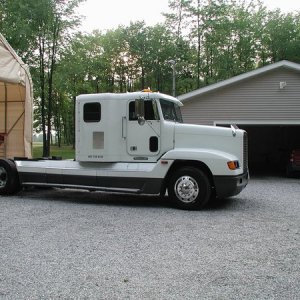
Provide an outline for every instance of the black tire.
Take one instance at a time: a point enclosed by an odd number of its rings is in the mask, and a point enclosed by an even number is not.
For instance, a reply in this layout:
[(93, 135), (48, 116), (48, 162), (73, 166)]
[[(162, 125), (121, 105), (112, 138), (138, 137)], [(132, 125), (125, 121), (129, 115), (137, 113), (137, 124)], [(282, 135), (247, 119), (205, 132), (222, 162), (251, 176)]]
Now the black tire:
[(206, 174), (202, 171), (196, 168), (192, 167), (183, 167), (174, 172), (169, 181), (168, 188), (168, 194), (175, 205), (181, 209), (194, 210), (200, 209), (204, 207), (209, 201), (211, 196), (212, 190), (210, 182)]
[(15, 193), (19, 191), (20, 189), (20, 184), (17, 169), (14, 163), (10, 160), (5, 159), (1, 159), (0, 162), (0, 195), (10, 195)]

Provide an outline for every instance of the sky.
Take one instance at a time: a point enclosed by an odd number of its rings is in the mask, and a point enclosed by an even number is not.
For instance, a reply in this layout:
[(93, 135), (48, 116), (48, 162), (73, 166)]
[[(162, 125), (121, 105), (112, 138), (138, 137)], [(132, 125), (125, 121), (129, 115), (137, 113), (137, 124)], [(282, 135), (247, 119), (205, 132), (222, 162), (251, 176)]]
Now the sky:
[[(82, 22), (81, 31), (90, 32), (95, 29), (104, 30), (117, 28), (120, 25), (128, 26), (131, 22), (145, 20), (147, 26), (151, 26), (163, 21), (164, 19), (161, 12), (168, 12), (168, 0), (86, 0), (86, 2), (82, 3), (78, 9), (79, 14), (86, 17)], [(282, 12), (291, 12), (300, 11), (300, 0), (263, 0), (266, 6), (271, 10), (278, 8), (280, 8)]]

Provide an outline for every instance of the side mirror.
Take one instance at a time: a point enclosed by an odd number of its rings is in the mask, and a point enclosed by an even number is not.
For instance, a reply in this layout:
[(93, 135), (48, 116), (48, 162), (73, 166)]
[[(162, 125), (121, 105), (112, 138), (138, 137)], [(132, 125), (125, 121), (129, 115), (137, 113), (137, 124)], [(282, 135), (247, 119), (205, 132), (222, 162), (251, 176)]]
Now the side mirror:
[(135, 110), (138, 120), (139, 125), (143, 125), (145, 124), (144, 105), (144, 100), (140, 98), (141, 99), (136, 99), (135, 102)]
[(138, 124), (140, 125), (144, 125), (145, 123), (145, 118), (143, 117), (138, 116)]

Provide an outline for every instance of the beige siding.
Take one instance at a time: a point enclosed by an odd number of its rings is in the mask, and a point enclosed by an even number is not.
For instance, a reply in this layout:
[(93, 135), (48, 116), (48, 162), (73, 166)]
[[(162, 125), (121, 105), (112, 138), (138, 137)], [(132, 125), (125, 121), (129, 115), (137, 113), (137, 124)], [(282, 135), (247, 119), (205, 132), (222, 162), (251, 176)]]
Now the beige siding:
[[(201, 95), (195, 98), (184, 101), (184, 106), (182, 110), (184, 122), (189, 123), (213, 125), (214, 122), (243, 121), (244, 125), (246, 122), (259, 124), (272, 123), (290, 123), (300, 124), (300, 73), (296, 71), (284, 68), (280, 68), (226, 87)], [(286, 82), (286, 87), (280, 90), (280, 82)]]

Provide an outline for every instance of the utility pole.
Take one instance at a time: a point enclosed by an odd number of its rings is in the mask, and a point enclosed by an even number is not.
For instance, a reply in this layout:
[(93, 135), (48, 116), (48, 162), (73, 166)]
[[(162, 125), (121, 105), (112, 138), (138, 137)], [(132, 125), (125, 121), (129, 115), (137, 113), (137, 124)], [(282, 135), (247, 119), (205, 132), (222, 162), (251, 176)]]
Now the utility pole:
[(175, 69), (176, 61), (174, 60), (170, 60), (169, 63), (171, 64), (172, 68), (172, 93), (173, 97), (177, 96), (176, 95), (176, 85), (175, 80), (176, 74)]

